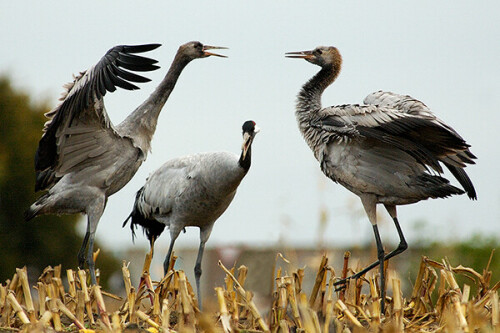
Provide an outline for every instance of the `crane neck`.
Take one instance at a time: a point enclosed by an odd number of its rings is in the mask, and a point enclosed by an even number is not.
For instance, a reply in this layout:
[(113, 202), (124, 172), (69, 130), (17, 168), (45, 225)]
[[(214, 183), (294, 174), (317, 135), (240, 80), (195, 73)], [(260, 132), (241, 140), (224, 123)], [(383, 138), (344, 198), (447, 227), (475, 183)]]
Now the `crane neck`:
[(243, 150), (242, 152), (239, 159), (238, 163), (241, 168), (246, 172), (244, 173), (248, 172), (249, 169), (251, 165), (251, 145), (248, 149), (245, 157), (243, 157)]
[(178, 52), (175, 57), (167, 73), (159, 85), (147, 99), (139, 106), (121, 123), (117, 126), (117, 130), (120, 135), (131, 138), (135, 146), (139, 147), (146, 155), (149, 151), (152, 138), (155, 131), (159, 115), (163, 107), (173, 90), (180, 75), (183, 70), (192, 59)]
[(192, 58), (187, 57), (181, 53), (177, 53), (167, 73), (164, 78), (159, 85), (146, 101), (142, 104), (152, 104), (154, 105), (152, 113), (157, 118), (159, 113), (173, 90), (180, 75), (184, 68), (191, 62)]
[(322, 135), (310, 125), (315, 116), (317, 116), (322, 108), (321, 103), (321, 98), (322, 94), (327, 87), (334, 82), (340, 71), (340, 65), (336, 68), (332, 65), (328, 66), (323, 66), (321, 70), (304, 85), (298, 95), (295, 113), (299, 129), (305, 140), (314, 153), (316, 158), (319, 160), (319, 150), (316, 148), (322, 143)]
[(304, 85), (298, 95), (296, 110), (297, 115), (307, 116), (311, 113), (318, 112), (321, 108), (321, 97), (325, 89), (334, 82), (340, 71), (340, 67), (331, 64), (323, 66), (321, 70)]

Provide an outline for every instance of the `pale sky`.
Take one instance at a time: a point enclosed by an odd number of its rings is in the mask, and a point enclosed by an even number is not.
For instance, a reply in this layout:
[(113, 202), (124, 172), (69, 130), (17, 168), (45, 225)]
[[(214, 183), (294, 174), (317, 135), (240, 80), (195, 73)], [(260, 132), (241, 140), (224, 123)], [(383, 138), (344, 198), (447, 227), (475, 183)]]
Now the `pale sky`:
[[(429, 237), (447, 241), (477, 233), (500, 236), (500, 196), (498, 170), (500, 156), (497, 143), (498, 103), (500, 88), (500, 25), (498, 21), (500, 6), (497, 1), (331, 1), (241, 1), (222, 1), (2, 1), (0, 13), (0, 73), (11, 75), (16, 86), (26, 90), (39, 102), (44, 100), (54, 107), (64, 84), (72, 79), (72, 74), (90, 67), (112, 46), (120, 44), (162, 43), (162, 47), (146, 55), (159, 60), (160, 70), (146, 74), (153, 82), (140, 85), (140, 92), (118, 91), (105, 97), (105, 104), (112, 121), (117, 124), (148, 96), (164, 76), (179, 45), (192, 40), (231, 48), (220, 52), (230, 57), (195, 60), (187, 66), (161, 114), (149, 157), (129, 184), (110, 198), (97, 231), (97, 238), (117, 250), (132, 246), (147, 246), (146, 238), (140, 233), (135, 245), (131, 243), (130, 230), (120, 226), (131, 210), (135, 194), (149, 174), (169, 159), (196, 152), (224, 150), (239, 153), (241, 145), (241, 125), (246, 120), (253, 119), (262, 130), (254, 140), (252, 168), (241, 185), (233, 203), (216, 223), (207, 247), (227, 244), (274, 245), (280, 241), (290, 245), (315, 245), (320, 235), (329, 246), (354, 246), (373, 239), (372, 229), (356, 196), (323, 176), (316, 160), (299, 133), (294, 115), (296, 95), (301, 86), (320, 69), (302, 60), (284, 58), (284, 52), (308, 50), (320, 45), (335, 45), (343, 55), (343, 69), (338, 79), (323, 95), (323, 106), (361, 102), (372, 91), (387, 90), (410, 95), (422, 101), (465, 138), (478, 158), (477, 164), (466, 169), (478, 192), (478, 202), (469, 201), (466, 196), (426, 201), (398, 208), (400, 222), (411, 247), (412, 240)], [(379, 207), (382, 239), (386, 242), (398, 242), (397, 234), (384, 209)], [(177, 245), (198, 245), (198, 228), (192, 228), (178, 238)], [(320, 231), (319, 218), (322, 208), (329, 213), (325, 231)], [(168, 246), (169, 236), (167, 232), (157, 241), (158, 246)], [(424, 228), (416, 228), (417, 221), (426, 221)], [(82, 217), (81, 230), (87, 224)]]

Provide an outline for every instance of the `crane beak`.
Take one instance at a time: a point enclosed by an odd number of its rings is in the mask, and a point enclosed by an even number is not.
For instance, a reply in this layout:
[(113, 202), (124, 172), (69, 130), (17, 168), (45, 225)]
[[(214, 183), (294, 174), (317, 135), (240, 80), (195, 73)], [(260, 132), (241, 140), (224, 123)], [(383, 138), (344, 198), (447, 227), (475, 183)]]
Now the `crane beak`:
[(243, 159), (247, 158), (246, 157), (246, 155), (249, 149), (250, 148), (254, 138), (257, 133), (260, 132), (260, 128), (256, 126), (255, 127), (253, 133), (254, 134), (252, 134), (245, 132), (243, 136), (242, 155)]
[(214, 56), (220, 57), (227, 58), (227, 56), (221, 55), (215, 53), (209, 52), (207, 52), (207, 50), (218, 49), (228, 49), (227, 47), (223, 47), (215, 46), (204, 45), (203, 48), (204, 55), (205, 57)]
[(285, 57), (290, 58), (298, 58), (303, 59), (310, 60), (314, 57), (312, 51), (301, 51), (297, 52), (287, 52), (285, 55)]

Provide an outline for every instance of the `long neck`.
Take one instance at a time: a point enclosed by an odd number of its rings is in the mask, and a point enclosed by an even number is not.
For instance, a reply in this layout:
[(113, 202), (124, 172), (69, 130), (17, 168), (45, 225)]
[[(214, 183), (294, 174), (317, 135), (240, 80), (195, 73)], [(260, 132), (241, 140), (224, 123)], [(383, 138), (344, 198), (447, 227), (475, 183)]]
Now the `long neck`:
[(325, 89), (335, 80), (339, 73), (339, 70), (330, 65), (324, 67), (304, 85), (298, 95), (296, 107), (296, 114), (298, 118), (310, 117), (310, 113), (315, 113), (321, 109), (321, 96)]
[(243, 151), (241, 154), (238, 163), (240, 167), (244, 169), (245, 173), (248, 171), (251, 165), (251, 146), (250, 146), (247, 151), (245, 158), (243, 158)]
[(315, 157), (319, 160), (318, 150), (316, 149), (317, 145), (321, 143), (322, 135), (310, 125), (311, 121), (318, 113), (321, 109), (321, 96), (324, 91), (335, 79), (339, 73), (340, 67), (337, 69), (333, 66), (325, 66), (313, 77), (304, 85), (298, 95), (296, 107), (296, 118), (298, 123), (299, 129), (308, 145), (313, 150)]
[(188, 63), (192, 60), (182, 54), (177, 53), (166, 75), (159, 85), (149, 97), (138, 107), (121, 123), (117, 127), (117, 131), (123, 136), (130, 137), (133, 141), (135, 146), (139, 147), (146, 155), (150, 148), (150, 144), (157, 125), (157, 120), (162, 109), (174, 88), (177, 81), (181, 73)]

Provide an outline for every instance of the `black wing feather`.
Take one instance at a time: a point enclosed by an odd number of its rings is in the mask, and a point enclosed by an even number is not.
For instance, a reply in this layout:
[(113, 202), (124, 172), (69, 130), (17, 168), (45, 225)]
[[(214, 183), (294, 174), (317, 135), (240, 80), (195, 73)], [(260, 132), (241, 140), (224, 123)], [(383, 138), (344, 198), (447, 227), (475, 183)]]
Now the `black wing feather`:
[(161, 46), (161, 44), (145, 44), (141, 45), (124, 45), (123, 48), (124, 52), (131, 53), (141, 53), (150, 51), (155, 49)]
[(151, 71), (155, 70), (161, 67), (151, 64), (133, 64), (117, 59), (116, 62), (117, 65), (126, 69), (140, 72)]
[(132, 84), (127, 81), (120, 78), (116, 73), (112, 73), (112, 74), (110, 77), (113, 84), (118, 87), (128, 90), (137, 90), (140, 88), (133, 84)]
[(123, 62), (131, 64), (141, 64), (139, 65), (150, 64), (148, 65), (156, 64), (158, 61), (154, 59), (149, 58), (127, 53), (121, 52), (119, 52), (118, 59)]
[(134, 82), (143, 83), (151, 81), (151, 79), (133, 73), (119, 68), (119, 67), (114, 64), (110, 64), (113, 69), (113, 73), (114, 73), (118, 76), (126, 80)]

